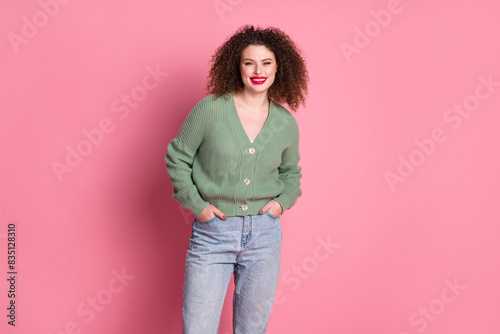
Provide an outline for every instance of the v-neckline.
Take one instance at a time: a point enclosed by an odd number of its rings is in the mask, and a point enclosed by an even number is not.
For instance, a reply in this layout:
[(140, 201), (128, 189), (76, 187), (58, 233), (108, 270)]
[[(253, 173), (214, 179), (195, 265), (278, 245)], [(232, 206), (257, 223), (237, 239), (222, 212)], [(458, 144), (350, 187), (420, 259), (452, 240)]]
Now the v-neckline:
[(273, 108), (272, 104), (273, 104), (272, 100), (268, 98), (269, 100), (269, 108), (268, 115), (262, 127), (257, 135), (252, 142), (248, 136), (244, 128), (238, 113), (235, 102), (234, 97), (234, 92), (233, 92), (230, 99), (231, 109), (231, 119), (233, 120), (233, 124), (236, 128), (236, 132), (238, 133), (240, 138), (246, 145), (250, 145), (255, 144), (260, 137), (262, 137), (261, 135), (267, 128), (271, 118), (273, 114)]

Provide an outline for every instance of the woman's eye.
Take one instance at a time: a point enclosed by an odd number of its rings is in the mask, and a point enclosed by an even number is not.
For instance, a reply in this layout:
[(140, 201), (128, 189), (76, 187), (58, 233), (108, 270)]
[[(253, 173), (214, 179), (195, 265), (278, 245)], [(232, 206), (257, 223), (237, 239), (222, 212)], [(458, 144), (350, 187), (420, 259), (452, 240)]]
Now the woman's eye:
[(245, 62), (244, 65), (249, 66), (247, 65), (252, 65), (252, 63), (250, 62)]
[(264, 65), (270, 65), (272, 63), (270, 62), (265, 62)]

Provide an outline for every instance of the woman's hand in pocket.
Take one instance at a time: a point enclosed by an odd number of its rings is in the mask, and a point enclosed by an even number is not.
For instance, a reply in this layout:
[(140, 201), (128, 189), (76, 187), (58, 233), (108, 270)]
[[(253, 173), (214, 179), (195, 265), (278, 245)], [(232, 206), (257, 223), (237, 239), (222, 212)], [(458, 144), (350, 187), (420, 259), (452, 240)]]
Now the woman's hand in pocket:
[(227, 219), (227, 218), (224, 213), (222, 213), (219, 209), (214, 206), (210, 204), (202, 211), (202, 212), (198, 218), (196, 218), (200, 221), (207, 221), (211, 219), (215, 216), (216, 216), (223, 220)]
[(259, 214), (264, 214), (262, 213), (268, 212), (272, 215), (276, 217), (279, 217), (283, 212), (282, 208), (280, 203), (275, 200), (270, 200), (259, 212)]

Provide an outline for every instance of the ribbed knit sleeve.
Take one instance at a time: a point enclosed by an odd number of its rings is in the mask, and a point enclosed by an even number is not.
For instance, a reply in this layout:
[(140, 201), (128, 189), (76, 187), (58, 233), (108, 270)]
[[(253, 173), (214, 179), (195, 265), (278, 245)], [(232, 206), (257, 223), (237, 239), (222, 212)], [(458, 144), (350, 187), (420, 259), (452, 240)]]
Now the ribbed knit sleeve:
[(301, 168), (298, 164), (300, 159), (299, 148), (299, 129), (295, 119), (291, 115), (292, 119), (290, 128), (291, 140), (290, 145), (282, 152), (281, 163), (278, 169), (280, 180), (284, 182), (284, 188), (281, 194), (273, 199), (280, 203), (284, 212), (295, 204), (299, 196), (301, 196), (302, 192), (300, 188), (300, 180), (302, 176), (301, 172)]
[(205, 128), (207, 121), (204, 116), (203, 107), (203, 100), (196, 105), (187, 117), (178, 134), (169, 144), (167, 148), (167, 154), (165, 158), (168, 173), (173, 186), (173, 198), (179, 202), (184, 207), (192, 211), (197, 218), (209, 203), (201, 197), (197, 187), (194, 183), (192, 175), (192, 168), (194, 157), (198, 149), (202, 142)]

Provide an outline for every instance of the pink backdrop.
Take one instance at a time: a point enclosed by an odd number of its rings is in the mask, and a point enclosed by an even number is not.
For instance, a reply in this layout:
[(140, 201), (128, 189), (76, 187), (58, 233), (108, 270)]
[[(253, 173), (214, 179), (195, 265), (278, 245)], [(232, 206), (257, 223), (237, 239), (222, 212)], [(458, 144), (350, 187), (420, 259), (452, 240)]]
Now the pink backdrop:
[[(205, 81), (212, 52), (243, 24), (280, 27), (302, 48), (309, 67), (311, 81), (308, 105), (296, 114), (301, 131), (302, 198), (282, 217), (284, 240), (280, 283), (267, 333), (420, 334), (500, 333), (500, 242), (500, 172), (500, 25), (498, 0), (445, 1), (412, 0), (350, 1), (289, 1), (233, 0), (203, 1), (113, 0), (103, 1), (33, 0), (0, 3), (1, 45), (1, 141), (0, 307), (1, 333), (45, 334), (180, 333), (183, 268), (193, 216), (174, 201), (164, 162), (167, 144), (177, 133), (188, 112), (205, 94)], [(8, 224), (16, 225), (15, 297), (8, 298)], [(230, 334), (231, 310), (226, 303), (219, 333)], [(10, 301), (15, 301), (15, 328), (7, 324)]]

